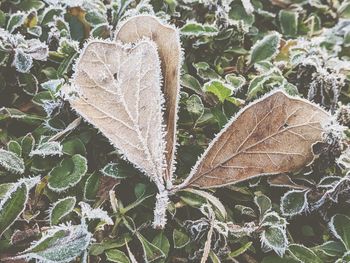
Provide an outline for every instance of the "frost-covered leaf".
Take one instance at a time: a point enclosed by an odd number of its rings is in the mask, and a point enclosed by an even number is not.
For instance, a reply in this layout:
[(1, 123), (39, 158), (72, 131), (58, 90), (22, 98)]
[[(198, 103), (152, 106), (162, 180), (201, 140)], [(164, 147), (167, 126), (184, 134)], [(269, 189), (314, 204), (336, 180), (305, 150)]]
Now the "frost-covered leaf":
[(52, 156), (56, 155), (60, 156), (63, 154), (62, 150), (62, 146), (59, 142), (55, 141), (49, 141), (45, 142), (39, 142), (39, 144), (35, 149), (30, 152), (30, 156), (34, 156), (36, 155), (44, 157), (48, 156)]
[(205, 188), (218, 187), (235, 183), (261, 175), (270, 174), (278, 174), (287, 172), (296, 171), (313, 161), (314, 157), (312, 150), (313, 144), (322, 140), (323, 129), (322, 125), (330, 116), (321, 108), (305, 100), (290, 97), (280, 90), (268, 95), (245, 108), (234, 118), (225, 127), (212, 142), (192, 170), (189, 176), (180, 187), (195, 186)]
[(88, 204), (84, 202), (80, 202), (79, 204), (81, 207), (81, 212), (83, 217), (90, 220), (98, 219), (103, 221), (107, 224), (109, 225), (113, 225), (113, 221), (108, 215), (108, 213), (100, 208), (93, 208)]
[(212, 36), (217, 34), (218, 33), (218, 29), (213, 25), (206, 24), (202, 24), (195, 22), (191, 21), (193, 22), (187, 22), (180, 30), (181, 34), (187, 36)]
[(81, 54), (75, 68), (75, 74), (71, 87), (65, 87), (65, 92), (68, 97), (72, 107), (89, 122), (99, 129), (124, 155), (128, 159), (149, 176), (160, 188), (163, 184), (162, 180), (165, 162), (164, 157), (164, 144), (163, 140), (164, 134), (162, 126), (162, 113), (161, 108), (163, 99), (160, 88), (160, 64), (154, 44), (144, 39), (132, 48), (113, 43), (94, 40), (89, 42)]
[(203, 103), (201, 99), (198, 95), (194, 94), (187, 99), (186, 104), (186, 108), (192, 117), (194, 121), (196, 121), (203, 115), (204, 111), (204, 107)]
[(118, 163), (108, 163), (102, 170), (101, 168), (101, 172), (104, 176), (108, 176), (117, 179), (122, 179), (126, 178), (126, 175), (119, 172)]
[(87, 162), (86, 158), (78, 154), (64, 159), (63, 159), (61, 163), (50, 171), (49, 176), (48, 182), (48, 186), (51, 190), (59, 192), (63, 191), (77, 184), (85, 174), (87, 170)]
[(44, 43), (40, 41), (37, 39), (29, 39), (31, 40), (27, 40), (27, 47), (25, 50), (25, 52), (29, 55), (35, 60), (46, 61), (46, 60), (48, 56), (48, 46)]
[(18, 12), (11, 15), (9, 20), (7, 24), (7, 30), (11, 33), (19, 27), (24, 23), (25, 19), (26, 16), (24, 12)]
[(73, 210), (76, 203), (76, 198), (71, 196), (69, 196), (65, 198), (59, 200), (53, 204), (51, 209), (50, 210), (49, 219), (51, 227), (52, 225), (56, 225), (60, 222), (62, 218), (69, 214)]
[(253, 242), (248, 242), (239, 248), (229, 253), (229, 257), (232, 257), (233, 258), (238, 256), (244, 253), (251, 247)]
[(24, 173), (25, 168), (23, 159), (18, 156), (14, 153), (3, 149), (0, 149), (0, 166), (9, 171), (13, 173), (17, 173), (20, 174)]
[(175, 228), (173, 232), (173, 239), (174, 247), (177, 248), (182, 248), (188, 244), (191, 240), (189, 236), (185, 233), (180, 230), (179, 230)]
[(88, 230), (86, 225), (63, 225), (57, 226), (51, 228), (43, 235), (41, 239), (37, 241), (29, 248), (19, 254), (16, 258), (24, 258), (28, 260), (34, 259), (40, 262), (51, 263), (66, 263), (71, 262), (79, 256), (84, 253), (91, 241), (92, 235)]
[(300, 214), (305, 211), (308, 207), (307, 195), (308, 191), (302, 190), (304, 191), (296, 190), (292, 190), (290, 191), (285, 193), (281, 199), (281, 211), (283, 215), (288, 216), (292, 216)]
[(127, 257), (125, 253), (117, 249), (111, 249), (107, 251), (106, 254), (107, 259), (112, 262), (123, 263), (130, 263), (130, 261), (128, 257)]
[(11, 189), (6, 192), (5, 196), (1, 199), (0, 206), (0, 236), (15, 222), (25, 209), (26, 203), (28, 199), (29, 191), (29, 186), (23, 181), (12, 185)]
[(268, 249), (271, 249), (275, 251), (278, 255), (282, 256), (285, 252), (288, 246), (288, 242), (285, 230), (283, 228), (279, 227), (272, 226), (263, 231), (260, 237), (262, 245)]
[(313, 250), (316, 254), (318, 253), (322, 253), (326, 255), (331, 257), (335, 257), (340, 258), (346, 251), (346, 249), (343, 243), (339, 241), (335, 241), (331, 240), (313, 248)]
[(270, 211), (272, 207), (272, 203), (270, 198), (265, 195), (261, 194), (256, 196), (255, 195), (254, 201), (255, 203), (258, 207), (261, 218), (262, 217), (269, 211)]
[(124, 22), (120, 27), (116, 35), (116, 40), (120, 40), (124, 43), (136, 43), (144, 37), (150, 38), (156, 43), (161, 63), (163, 79), (164, 83), (162, 88), (165, 100), (165, 112), (164, 117), (166, 128), (165, 127), (166, 134), (165, 138), (166, 142), (165, 151), (167, 167), (167, 171), (164, 175), (167, 180), (172, 178), (174, 167), (174, 158), (176, 147), (176, 126), (178, 102), (179, 98), (180, 82), (181, 54), (181, 46), (178, 31), (172, 26), (162, 23), (158, 18), (148, 15), (140, 15), (132, 17)]
[(280, 41), (281, 37), (279, 33), (275, 32), (265, 36), (261, 40), (257, 41), (253, 47), (251, 48), (250, 57), (250, 64), (253, 64), (257, 62), (270, 59), (277, 55), (279, 49)]
[(323, 262), (313, 251), (306, 247), (302, 245), (298, 244), (290, 244), (288, 248), (289, 251), (292, 255), (294, 257), (301, 262), (316, 263), (321, 263)]
[(342, 242), (348, 251), (350, 248), (350, 219), (348, 216), (341, 214), (335, 214), (331, 219), (329, 223), (329, 227), (332, 232), (334, 236)]
[(195, 207), (199, 207), (203, 204), (207, 202), (211, 202), (210, 203), (213, 207), (213, 208), (218, 210), (223, 218), (226, 218), (227, 214), (226, 210), (224, 206), (218, 198), (208, 192), (196, 189), (184, 189), (183, 192), (189, 193), (195, 196), (200, 197), (205, 199), (203, 201), (199, 200), (198, 201), (194, 199), (191, 200), (191, 196), (182, 196), (182, 200), (186, 202), (191, 205), (191, 202)]
[(0, 184), (0, 200), (4, 198), (9, 190), (13, 187), (14, 183), (3, 183), (5, 184)]
[(285, 10), (281, 10), (279, 13), (279, 20), (280, 24), (283, 34), (289, 36), (293, 36), (297, 35), (298, 27), (298, 13), (293, 11)]
[(155, 261), (162, 258), (165, 258), (165, 255), (161, 249), (160, 249), (150, 242), (144, 237), (139, 233), (137, 233), (137, 236), (142, 245), (144, 255), (144, 259), (146, 263)]
[(41, 86), (43, 89), (51, 91), (55, 93), (59, 88), (62, 85), (63, 81), (62, 79), (53, 79), (49, 80), (43, 83), (41, 83)]
[(10, 140), (12, 141), (9, 141), (7, 145), (8, 151), (9, 151), (16, 154), (19, 157), (23, 156), (22, 155), (22, 149), (20, 144), (16, 141)]
[(33, 59), (30, 55), (24, 52), (23, 49), (19, 48), (18, 47), (15, 51), (15, 55), (14, 57), (13, 64), (18, 72), (25, 73), (27, 73), (30, 69), (32, 67)]

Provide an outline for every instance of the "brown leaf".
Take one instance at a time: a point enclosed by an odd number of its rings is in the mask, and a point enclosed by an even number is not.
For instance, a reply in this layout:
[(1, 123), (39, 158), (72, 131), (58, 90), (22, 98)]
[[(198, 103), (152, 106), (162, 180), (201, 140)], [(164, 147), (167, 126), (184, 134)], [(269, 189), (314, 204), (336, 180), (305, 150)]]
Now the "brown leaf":
[[(152, 179), (160, 188), (164, 188), (163, 177), (165, 162), (164, 152), (165, 148), (162, 111), (162, 96), (160, 82), (161, 70), (156, 47), (152, 41), (143, 40), (133, 47), (110, 42), (92, 40), (82, 52), (75, 67), (75, 72), (71, 87), (65, 86), (64, 91), (74, 110), (78, 112), (83, 118), (99, 129), (124, 156)], [(75, 92), (77, 96), (72, 96)]]
[(141, 15), (130, 18), (122, 24), (116, 35), (116, 40), (120, 40), (124, 43), (134, 43), (145, 37), (149, 38), (157, 44), (160, 58), (163, 77), (164, 81), (163, 90), (165, 97), (165, 116), (164, 114), (166, 125), (166, 156), (168, 173), (166, 175), (167, 181), (171, 180), (173, 171), (176, 140), (176, 125), (178, 101), (180, 86), (179, 84), (181, 52), (181, 46), (178, 33), (176, 29), (159, 21), (157, 18), (149, 15)]
[(204, 188), (217, 187), (232, 184), (261, 175), (275, 174), (296, 171), (313, 161), (314, 157), (312, 150), (312, 145), (321, 140), (323, 131), (321, 124), (327, 121), (329, 114), (319, 107), (305, 100), (290, 97), (281, 91), (277, 91), (250, 105), (229, 122), (223, 130), (209, 146), (201, 159), (197, 162), (190, 175), (182, 185), (182, 187), (193, 186)]

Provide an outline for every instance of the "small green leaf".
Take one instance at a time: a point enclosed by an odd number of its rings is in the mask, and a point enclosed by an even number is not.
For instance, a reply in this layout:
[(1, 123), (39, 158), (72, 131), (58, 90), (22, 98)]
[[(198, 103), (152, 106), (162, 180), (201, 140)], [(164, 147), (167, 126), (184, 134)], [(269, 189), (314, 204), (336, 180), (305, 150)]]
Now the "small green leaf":
[(285, 10), (281, 10), (279, 13), (279, 20), (282, 31), (283, 34), (289, 36), (296, 36), (298, 32), (298, 13), (293, 11)]
[(263, 246), (269, 249), (273, 249), (278, 255), (282, 256), (285, 252), (288, 246), (288, 242), (285, 230), (280, 227), (278, 227), (272, 226), (263, 231), (261, 235), (261, 242)]
[(206, 92), (208, 92), (212, 93), (218, 98), (220, 102), (224, 102), (225, 100), (226, 99), (232, 95), (233, 91), (233, 87), (219, 80), (212, 80), (204, 84), (203, 89)]
[(9, 33), (13, 33), (13, 31), (19, 27), (24, 23), (25, 19), (25, 13), (21, 12), (18, 12), (11, 15), (7, 25), (7, 31), (8, 29)]
[(63, 191), (77, 184), (85, 174), (87, 170), (87, 162), (86, 158), (82, 156), (77, 154), (69, 158), (65, 158), (58, 166), (53, 168), (49, 173), (48, 186), (51, 190), (59, 192)]
[(242, 246), (238, 249), (231, 252), (230, 251), (229, 257), (232, 257), (233, 258), (238, 256), (244, 253), (250, 248), (253, 243), (254, 242), (248, 242)]
[(14, 183), (6, 183), (4, 184), (0, 184), (0, 200), (4, 198), (9, 190), (13, 187)]
[(348, 216), (341, 214), (335, 214), (331, 219), (329, 225), (330, 229), (336, 238), (337, 238), (343, 243), (347, 250), (350, 250), (350, 219)]
[(49, 219), (51, 227), (53, 225), (57, 225), (61, 220), (63, 218), (67, 215), (73, 210), (76, 203), (76, 198), (74, 197), (68, 196), (67, 198), (61, 199), (54, 203), (50, 211)]
[(139, 233), (137, 233), (137, 236), (142, 245), (143, 250), (144, 254), (144, 259), (146, 263), (151, 262), (153, 262), (161, 258), (165, 258), (165, 255), (162, 250), (157, 247), (146, 239)]
[(283, 215), (288, 216), (292, 216), (300, 214), (306, 210), (308, 206), (307, 197), (307, 195), (308, 191), (302, 190), (303, 191), (297, 190), (292, 190), (290, 191), (285, 193), (281, 199), (280, 206), (281, 204), (281, 211)]
[(100, 185), (99, 176), (99, 174), (95, 172), (88, 177), (88, 178), (85, 183), (84, 190), (84, 197), (87, 201), (88, 200), (92, 201), (96, 199), (96, 195)]
[(30, 153), (33, 149), (35, 144), (35, 140), (32, 134), (30, 133), (28, 133), (22, 138), (21, 143), (22, 152), (24, 157), (28, 157)]
[(0, 166), (1, 166), (8, 171), (14, 173), (20, 174), (24, 173), (25, 168), (23, 159), (19, 157), (14, 153), (3, 149), (0, 149)]
[(265, 195), (261, 194), (255, 196), (254, 201), (257, 206), (258, 206), (261, 218), (266, 212), (271, 211), (272, 205), (270, 198)]
[(279, 33), (275, 32), (271, 33), (271, 34), (264, 36), (264, 38), (256, 42), (254, 46), (252, 47), (250, 55), (250, 64), (253, 64), (260, 61), (267, 60), (268, 60), (274, 57), (278, 53), (280, 42), (281, 37)]
[(189, 22), (183, 26), (180, 30), (181, 34), (187, 36), (212, 36), (217, 34), (218, 33), (218, 29), (215, 26), (206, 24), (202, 24), (195, 22)]
[(17, 183), (13, 185), (11, 189), (7, 192), (3, 198), (0, 203), (0, 236), (13, 224), (22, 213), (24, 211), (28, 197), (29, 191), (27, 184), (24, 182), (20, 182), (22, 183)]
[(182, 248), (187, 245), (190, 241), (190, 237), (185, 233), (177, 229), (174, 229), (173, 233), (173, 237), (174, 247), (177, 248)]
[(16, 154), (19, 157), (23, 156), (22, 155), (22, 148), (20, 144), (16, 141), (10, 140), (12, 141), (9, 141), (7, 145), (8, 151), (9, 151)]
[(202, 95), (203, 92), (202, 91), (201, 85), (198, 80), (194, 77), (188, 74), (185, 74), (181, 76), (181, 84), (182, 86), (191, 90), (195, 92), (199, 95)]
[(130, 261), (129, 259), (124, 252), (121, 251), (116, 249), (112, 249), (107, 251), (106, 250), (106, 254), (107, 260), (108, 260), (112, 262), (123, 263), (130, 263)]
[(292, 244), (288, 247), (290, 254), (291, 252), (292, 256), (301, 262), (316, 263), (322, 263), (323, 261), (310, 249), (302, 245), (298, 244)]
[(194, 94), (187, 99), (186, 104), (186, 108), (189, 113), (190, 113), (194, 120), (195, 121), (196, 121), (203, 115), (204, 111), (204, 107), (203, 103), (201, 99), (198, 95)]
[(320, 252), (321, 252), (326, 255), (331, 257), (335, 257), (339, 258), (346, 252), (346, 248), (345, 248), (343, 243), (339, 241), (334, 241), (330, 240), (332, 241), (328, 241), (320, 245), (313, 248), (313, 252), (314, 250), (316, 254)]
[(104, 176), (108, 176), (117, 179), (123, 179), (127, 177), (123, 174), (120, 174), (119, 169), (118, 163), (108, 163), (102, 170), (101, 168), (101, 172)]
[(153, 244), (157, 247), (164, 253), (164, 254), (166, 258), (169, 252), (170, 246), (170, 244), (168, 238), (166, 236), (163, 231), (161, 231), (155, 236), (152, 242), (152, 244)]
[(63, 153), (70, 155), (79, 154), (85, 156), (86, 154), (86, 150), (85, 146), (82, 141), (78, 138), (72, 138), (74, 139), (69, 139), (64, 141), (62, 144), (62, 149)]

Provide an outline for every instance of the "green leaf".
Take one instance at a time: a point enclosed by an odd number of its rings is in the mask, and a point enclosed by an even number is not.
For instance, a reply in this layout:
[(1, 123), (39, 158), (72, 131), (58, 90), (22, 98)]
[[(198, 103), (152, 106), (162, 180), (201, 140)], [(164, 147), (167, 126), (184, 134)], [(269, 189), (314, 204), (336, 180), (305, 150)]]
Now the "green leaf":
[(229, 74), (225, 76), (225, 78), (226, 82), (230, 84), (234, 89), (236, 91), (240, 89), (246, 82), (246, 80), (243, 76), (239, 75), (238, 76), (234, 74)]
[(326, 255), (331, 257), (335, 257), (339, 258), (346, 252), (346, 248), (344, 246), (342, 242), (338, 241), (328, 241), (326, 242), (313, 248), (313, 251), (317, 254), (321, 252)]
[(100, 185), (99, 176), (99, 174), (95, 172), (88, 177), (88, 178), (85, 183), (84, 190), (84, 197), (86, 200), (90, 200), (92, 201), (96, 199), (96, 195)]
[(0, 166), (1, 166), (8, 171), (14, 173), (20, 174), (24, 173), (25, 168), (23, 159), (19, 157), (14, 153), (3, 149), (0, 149)]
[(58, 192), (63, 191), (77, 184), (85, 174), (87, 171), (87, 162), (86, 158), (82, 156), (77, 154), (69, 158), (65, 158), (58, 166), (53, 168), (49, 173), (48, 186), (51, 190)]
[(350, 250), (350, 219), (348, 216), (341, 214), (335, 214), (331, 219), (329, 223), (329, 227), (334, 236), (340, 240), (343, 243), (347, 250)]
[(279, 33), (275, 32), (265, 36), (260, 40), (255, 43), (251, 50), (250, 55), (250, 64), (253, 64), (257, 62), (270, 59), (277, 55), (277, 54), (279, 50), (280, 41), (281, 37)]
[(126, 176), (125, 174), (121, 174), (119, 170), (119, 164), (117, 163), (108, 163), (102, 170), (101, 168), (101, 172), (104, 176), (108, 176), (117, 179), (122, 179), (126, 178)]
[(21, 0), (19, 5), (18, 6), (19, 9), (21, 10), (28, 11), (32, 9), (38, 10), (39, 9), (43, 9), (41, 8), (45, 7), (45, 3), (42, 2), (44, 1), (36, 0)]
[(21, 12), (18, 12), (11, 15), (7, 25), (7, 31), (8, 29), (9, 33), (13, 33), (13, 31), (14, 31), (24, 23), (25, 19), (25, 13)]
[(265, 195), (261, 194), (255, 196), (254, 201), (257, 206), (258, 206), (261, 218), (266, 212), (271, 211), (272, 205), (270, 198)]
[(339, 6), (338, 10), (338, 14), (343, 18), (348, 18), (346, 19), (350, 18), (350, 3), (349, 1), (345, 1)]
[(253, 243), (254, 242), (248, 242), (246, 243), (238, 249), (229, 253), (229, 257), (233, 258), (238, 256), (244, 253), (250, 248)]
[(22, 149), (20, 144), (16, 141), (10, 140), (12, 141), (9, 141), (7, 145), (8, 151), (9, 151), (16, 154), (19, 157), (21, 157), (22, 153)]
[(65, 198), (59, 200), (53, 204), (51, 209), (50, 210), (49, 219), (51, 227), (53, 225), (57, 225), (61, 220), (62, 219), (72, 211), (73, 211), (74, 207), (76, 203), (76, 198), (74, 197), (69, 196)]
[(52, 156), (56, 155), (61, 156), (62, 154), (62, 146), (59, 142), (53, 141), (49, 141), (47, 142), (40, 142), (38, 146), (33, 150), (31, 151), (30, 156), (35, 156), (35, 155), (44, 157), (48, 156)]
[(205, 204), (209, 201), (213, 206), (214, 209), (220, 212), (220, 215), (223, 219), (227, 217), (227, 213), (225, 208), (224, 206), (218, 198), (206, 191), (195, 189), (187, 188), (189, 189), (185, 189), (180, 192), (180, 197), (183, 201), (189, 205), (194, 207), (199, 208), (204, 204)]
[(301, 262), (314, 263), (322, 263), (323, 261), (310, 249), (302, 245), (298, 244), (292, 244), (288, 247), (290, 254), (291, 252), (292, 256)]
[(85, 156), (86, 154), (86, 150), (85, 146), (82, 141), (78, 138), (74, 138), (66, 140), (62, 143), (62, 149), (63, 153), (70, 155), (80, 154), (81, 155)]
[(21, 143), (22, 152), (24, 157), (28, 157), (30, 153), (33, 149), (35, 144), (35, 140), (32, 134), (30, 133), (28, 133), (22, 138)]
[(0, 236), (15, 222), (25, 209), (27, 200), (28, 200), (29, 188), (25, 182), (21, 182), (13, 185), (11, 189), (7, 192), (3, 198), (0, 203)]
[(107, 260), (108, 260), (112, 262), (123, 263), (130, 263), (130, 261), (129, 259), (124, 252), (121, 251), (116, 249), (112, 249), (107, 251), (106, 250), (106, 254)]
[(293, 11), (285, 10), (281, 10), (279, 13), (279, 20), (281, 28), (283, 34), (289, 36), (296, 36), (298, 32), (298, 13)]
[(282, 214), (286, 216), (292, 216), (300, 214), (306, 210), (308, 206), (307, 197), (307, 195), (308, 191), (302, 190), (292, 190), (290, 191), (285, 193), (281, 199), (280, 205), (281, 205), (280, 209), (281, 209)]
[(212, 36), (217, 34), (218, 33), (218, 29), (215, 26), (206, 24), (202, 24), (195, 22), (187, 22), (180, 30), (181, 34), (187, 36)]
[(161, 231), (155, 236), (152, 242), (152, 244), (159, 248), (164, 254), (166, 259), (169, 252), (170, 246), (169, 240), (168, 239), (164, 233), (164, 231)]
[(144, 255), (144, 259), (146, 263), (151, 262), (153, 262), (158, 259), (165, 258), (165, 255), (162, 250), (157, 247), (146, 239), (139, 233), (137, 233), (137, 236), (142, 245)]
[(285, 230), (280, 227), (271, 226), (262, 232), (261, 237), (261, 242), (263, 246), (267, 248), (272, 249), (279, 255), (282, 256), (285, 252), (288, 246), (288, 242)]
[(185, 233), (177, 229), (174, 229), (173, 234), (173, 239), (174, 247), (177, 248), (182, 248), (187, 245), (190, 241), (190, 237)]
[(202, 95), (203, 92), (202, 91), (201, 85), (197, 79), (189, 74), (185, 74), (181, 76), (181, 86), (182, 86), (191, 90), (195, 92), (199, 95)]
[(87, 229), (87, 225), (68, 225), (66, 226), (56, 226), (49, 229), (45, 235), (32, 246), (23, 252), (19, 254), (16, 258), (35, 259), (39, 261), (51, 263), (66, 263), (71, 262), (79, 256), (84, 253), (90, 243), (92, 235)]
[(219, 101), (223, 103), (225, 100), (226, 99), (232, 95), (233, 91), (233, 87), (219, 80), (212, 80), (204, 84), (203, 89), (205, 92), (209, 92), (214, 94), (219, 100)]
[(110, 240), (104, 241), (100, 243), (95, 243), (91, 244), (89, 251), (90, 254), (96, 256), (101, 254), (105, 251), (110, 249), (123, 247), (126, 243), (132, 240), (132, 238), (130, 234), (129, 233), (119, 234), (118, 237), (114, 240)]
[(189, 113), (190, 113), (194, 120), (195, 121), (196, 121), (203, 115), (204, 111), (204, 107), (203, 103), (201, 99), (198, 95), (194, 94), (187, 99), (186, 104), (186, 108)]

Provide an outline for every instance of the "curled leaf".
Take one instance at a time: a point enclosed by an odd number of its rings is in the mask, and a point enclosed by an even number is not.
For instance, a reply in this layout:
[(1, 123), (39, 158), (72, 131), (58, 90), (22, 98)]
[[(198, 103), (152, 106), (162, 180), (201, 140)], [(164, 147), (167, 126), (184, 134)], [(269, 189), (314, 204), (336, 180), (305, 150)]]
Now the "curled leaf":
[(193, 186), (204, 188), (217, 187), (232, 184), (261, 175), (274, 174), (296, 171), (311, 163), (314, 158), (312, 147), (316, 142), (322, 141), (323, 130), (322, 125), (330, 116), (321, 108), (305, 100), (291, 97), (281, 91), (277, 91), (259, 100), (242, 110), (236, 117), (232, 119), (222, 131), (212, 142), (201, 158), (194, 167), (190, 175), (180, 187)]

